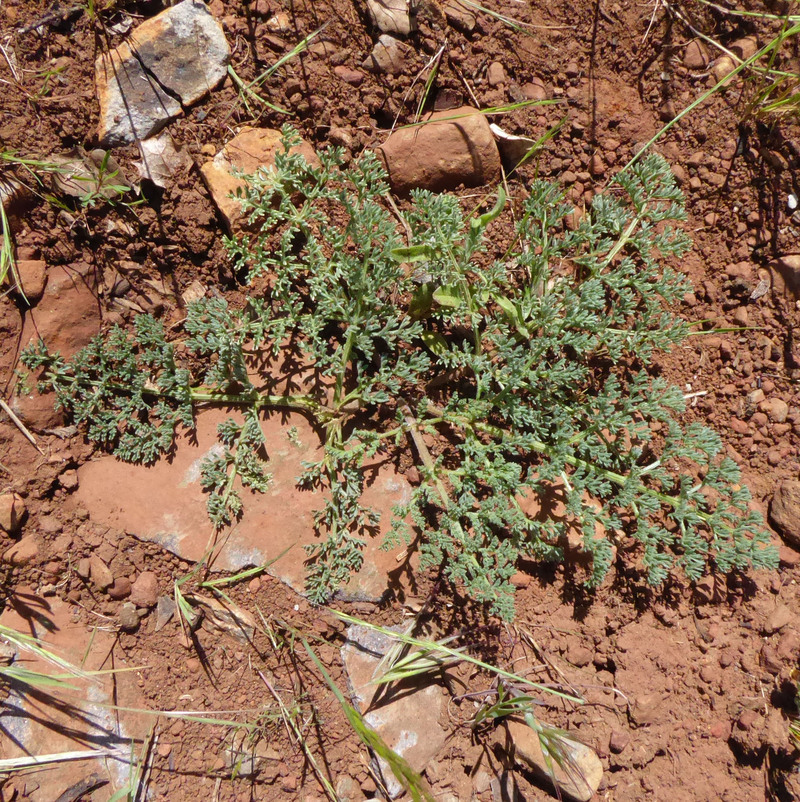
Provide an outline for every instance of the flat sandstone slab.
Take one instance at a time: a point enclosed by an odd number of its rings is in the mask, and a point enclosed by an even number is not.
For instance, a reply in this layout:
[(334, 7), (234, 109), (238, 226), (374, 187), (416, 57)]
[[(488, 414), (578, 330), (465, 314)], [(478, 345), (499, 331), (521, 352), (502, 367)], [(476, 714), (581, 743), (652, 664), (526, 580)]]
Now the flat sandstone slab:
[[(220, 449), (216, 433), (217, 425), (229, 416), (241, 420), (240, 414), (213, 410), (198, 414), (196, 431), (178, 438), (175, 454), (151, 466), (133, 465), (107, 455), (87, 463), (79, 469), (79, 487), (69, 502), (89, 510), (93, 521), (162, 545), (183, 559), (193, 562), (201, 560), (213, 541), (214, 532), (206, 511), (206, 495), (199, 484), (202, 459)], [(217, 534), (217, 544), (224, 544), (213, 567), (217, 570), (238, 571), (246, 567), (262, 565), (289, 550), (269, 568), (269, 572), (302, 594), (306, 573), (304, 545), (316, 542), (312, 513), (324, 505), (322, 492), (298, 490), (295, 479), (303, 472), (302, 462), (320, 459), (320, 437), (302, 415), (274, 415), (261, 419), (272, 480), (265, 495), (242, 490), (244, 513), (238, 525)], [(368, 601), (382, 598), (391, 582), (401, 582), (409, 566), (394, 553), (380, 551), (381, 534), (367, 542), (363, 567), (342, 592), (345, 598)], [(410, 485), (387, 464), (377, 464), (368, 473), (363, 503), (381, 512), (381, 533), (388, 531), (392, 506), (410, 499)], [(295, 426), (297, 436), (290, 440), (286, 432)]]

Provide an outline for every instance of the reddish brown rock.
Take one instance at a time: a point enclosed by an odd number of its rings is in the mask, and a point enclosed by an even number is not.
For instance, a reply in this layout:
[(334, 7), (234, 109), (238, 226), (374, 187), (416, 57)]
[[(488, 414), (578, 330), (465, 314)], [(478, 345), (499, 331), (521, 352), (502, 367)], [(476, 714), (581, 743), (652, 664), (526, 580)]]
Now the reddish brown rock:
[[(94, 276), (92, 269), (83, 262), (51, 268), (45, 292), (37, 306), (26, 313), (21, 340), (22, 348), (41, 338), (52, 353), (58, 352), (62, 357), (69, 358), (86, 345), (99, 333), (101, 318), (98, 300), (95, 293)], [(38, 430), (60, 426), (64, 421), (63, 414), (55, 410), (53, 394), (39, 395), (34, 388), (35, 381), (28, 380), (26, 388), (19, 384), (10, 404), (15, 412), (31, 429)]]
[(695, 70), (703, 70), (707, 67), (709, 60), (708, 51), (704, 43), (698, 40), (692, 40), (686, 47), (684, 54), (684, 64), (688, 69)]
[(365, 75), (361, 71), (352, 69), (344, 65), (339, 65), (334, 68), (334, 73), (344, 82), (353, 86), (359, 86), (365, 80)]
[(90, 577), (93, 584), (102, 591), (112, 585), (114, 580), (111, 571), (102, 559), (94, 553), (89, 558)]
[(144, 607), (148, 608), (155, 607), (158, 602), (158, 582), (156, 574), (152, 572), (146, 571), (140, 574), (132, 584), (130, 595), (130, 599), (133, 604), (139, 607)]
[(790, 294), (796, 298), (800, 298), (800, 254), (786, 254), (770, 262), (769, 269), (771, 279), (774, 290), (784, 294)]
[[(200, 561), (205, 555), (212, 530), (206, 508), (206, 499), (199, 482), (199, 465), (210, 450), (217, 448), (217, 425), (230, 415), (221, 410), (198, 413), (196, 436), (178, 438), (176, 451), (170, 461), (162, 460), (149, 467), (123, 463), (108, 455), (88, 462), (79, 469), (80, 487), (64, 501), (68, 508), (91, 508), (93, 521), (162, 545), (190, 562)], [(262, 420), (272, 480), (265, 494), (243, 492), (244, 514), (239, 524), (226, 534), (225, 546), (213, 566), (217, 570), (237, 571), (281, 557), (269, 567), (269, 573), (302, 593), (307, 569), (304, 545), (316, 542), (313, 514), (325, 503), (323, 493), (298, 491), (295, 480), (302, 471), (302, 463), (320, 459), (320, 437), (302, 415), (290, 415), (287, 420), (275, 414)], [(396, 552), (380, 551), (381, 533), (367, 542), (363, 567), (342, 591), (342, 596), (355, 600), (376, 600), (387, 591), (389, 571), (394, 573), (394, 582), (405, 583), (407, 573)], [(382, 513), (380, 533), (388, 531), (392, 506), (409, 501), (411, 486), (387, 464), (370, 473), (362, 502)], [(299, 446), (287, 440), (286, 429), (296, 426)], [(138, 579), (134, 584), (131, 600), (139, 604), (135, 596)], [(240, 420), (237, 412), (230, 416)]]
[(777, 488), (770, 505), (769, 513), (770, 521), (776, 528), (790, 546), (800, 547), (800, 480), (786, 480)]
[[(130, 742), (142, 743), (153, 725), (151, 717), (131, 712), (147, 708), (134, 672), (100, 672), (108, 667), (109, 654), (115, 649), (115, 635), (102, 627), (89, 627), (74, 620), (70, 606), (56, 596), (42, 598), (26, 588), (18, 587), (0, 617), (1, 624), (17, 631), (37, 635), (47, 650), (88, 672), (99, 671), (93, 677), (70, 677), (61, 685), (48, 685), (46, 694), (19, 693), (13, 704), (3, 707), (3, 758), (12, 758), (100, 749), (103, 754), (95, 760), (59, 761), (36, 773), (34, 782), (27, 782), (26, 802), (53, 802), (64, 797), (65, 789), (75, 788), (92, 773), (105, 777), (130, 778)], [(64, 672), (31, 652), (24, 652), (25, 669), (46, 674)], [(102, 798), (110, 798), (107, 785), (100, 793)], [(1, 798), (21, 800), (12, 794)]]
[(112, 599), (119, 600), (127, 598), (131, 592), (131, 581), (126, 577), (117, 577), (112, 584), (107, 590), (108, 594)]
[(428, 189), (437, 192), (454, 189), (460, 185), (471, 187), (487, 185), (499, 180), (501, 173), (501, 161), (496, 142), (485, 116), (469, 106), (432, 114), (420, 125), (395, 131), (376, 152), (386, 168), (392, 189), (397, 195), (406, 195), (414, 188)]
[(15, 264), (15, 268), (18, 280), (17, 289), (17, 294), (26, 299), (31, 306), (40, 300), (44, 292), (47, 279), (47, 264), (42, 260), (26, 260), (18, 259)]
[(631, 741), (631, 733), (627, 731), (614, 730), (609, 737), (609, 751), (615, 754), (621, 754)]
[[(205, 163), (201, 168), (204, 179), (230, 233), (245, 228), (240, 201), (231, 196), (246, 186), (244, 180), (234, 175), (235, 170), (247, 174), (255, 173), (259, 168), (270, 169), (274, 167), (276, 153), (282, 151), (281, 132), (274, 129), (244, 127), (238, 135), (228, 142), (225, 146), (212, 160)], [(302, 142), (298, 147), (290, 149), (292, 153), (300, 153), (310, 164), (319, 165), (319, 161), (313, 148), (307, 142)]]
[(26, 535), (5, 551), (3, 555), (3, 561), (14, 566), (23, 566), (32, 562), (38, 557), (39, 551), (38, 543), (33, 535)]
[(4, 493), (0, 495), (0, 528), (13, 535), (17, 533), (21, 527), (27, 513), (27, 509), (23, 499), (18, 493)]

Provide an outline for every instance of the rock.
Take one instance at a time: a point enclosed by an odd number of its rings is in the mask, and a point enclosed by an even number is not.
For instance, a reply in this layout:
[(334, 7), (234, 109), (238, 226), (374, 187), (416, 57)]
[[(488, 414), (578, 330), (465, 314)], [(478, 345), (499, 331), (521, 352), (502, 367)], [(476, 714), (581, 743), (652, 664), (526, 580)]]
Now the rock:
[(492, 88), (508, 84), (508, 77), (502, 63), (495, 61), (490, 64), (487, 70), (487, 81)]
[(614, 754), (621, 754), (631, 741), (631, 732), (625, 731), (613, 730), (609, 738), (609, 750)]
[(709, 62), (708, 51), (704, 43), (698, 40), (693, 40), (686, 46), (683, 60), (686, 67), (691, 70), (705, 70)]
[(416, 20), (411, 16), (409, 0), (367, 0), (367, 9), (373, 24), (383, 33), (407, 35), (416, 29)]
[(342, 802), (361, 802), (365, 797), (358, 782), (354, 778), (347, 775), (342, 775), (337, 781), (335, 788), (337, 798)]
[(711, 68), (711, 74), (717, 82), (723, 81), (739, 64), (754, 55), (758, 48), (757, 42), (754, 37), (746, 37), (731, 43), (727, 48), (741, 60), (736, 62), (729, 55), (724, 55), (715, 60)]
[[(149, 467), (123, 463), (108, 455), (90, 461), (79, 467), (80, 488), (64, 501), (69, 509), (91, 509), (93, 522), (157, 543), (191, 563), (204, 558), (211, 529), (206, 508), (207, 497), (200, 484), (199, 467), (206, 455), (218, 453), (217, 425), (229, 417), (241, 422), (240, 413), (209, 409), (196, 415), (196, 431), (176, 438), (176, 448), (170, 460), (162, 460)], [(325, 494), (298, 490), (295, 481), (302, 471), (302, 463), (319, 461), (321, 452), (319, 435), (301, 414), (264, 416), (262, 424), (272, 481), (265, 494), (243, 493), (244, 514), (241, 521), (228, 533), (226, 543), (212, 569), (236, 572), (248, 567), (262, 565), (281, 555), (268, 569), (269, 574), (284, 581), (300, 593), (304, 592), (306, 572), (304, 545), (318, 542), (314, 529), (314, 511), (324, 506)], [(379, 550), (381, 538), (388, 530), (392, 507), (409, 501), (412, 488), (391, 466), (385, 465), (373, 470), (361, 502), (381, 513), (380, 533), (366, 543), (364, 566), (341, 592), (343, 598), (365, 601), (381, 599), (387, 591), (389, 571), (393, 573), (393, 584), (406, 588), (407, 568), (398, 573), (397, 554)], [(287, 440), (286, 431), (295, 426), (298, 446)], [(157, 602), (155, 589), (151, 598)]]
[[(392, 638), (364, 626), (349, 626), (346, 635), (347, 639), (342, 649), (342, 656), (353, 703), (362, 714), (366, 723), (377, 732), (387, 745), (403, 757), (416, 772), (421, 773), (429, 762), (446, 743), (447, 732), (439, 722), (446, 713), (446, 702), (439, 683), (423, 676), (403, 685), (403, 692), (387, 697), (383, 688), (372, 684), (373, 673), (381, 658), (395, 642)], [(404, 790), (383, 760), (378, 758), (378, 764), (391, 799), (397, 796)], [(375, 698), (380, 698), (380, 704), (373, 705)]]
[(766, 400), (759, 405), (760, 409), (767, 414), (773, 423), (783, 423), (787, 420), (789, 409), (788, 404), (781, 398), (773, 397)]
[(776, 490), (769, 508), (769, 518), (771, 523), (777, 529), (789, 546), (800, 548), (800, 480), (786, 480)]
[(789, 662), (796, 663), (798, 655), (800, 651), (800, 635), (794, 629), (790, 629), (782, 633), (776, 648), (777, 656), (782, 660)]
[(586, 667), (592, 663), (594, 655), (592, 651), (585, 647), (577, 644), (570, 647), (565, 654), (566, 659), (576, 667)]
[(112, 573), (104, 561), (98, 555), (94, 554), (89, 557), (90, 578), (94, 585), (101, 590), (104, 590), (112, 585), (114, 581)]
[(23, 566), (35, 561), (39, 553), (39, 549), (37, 541), (33, 535), (25, 535), (21, 539), (6, 550), (3, 555), (3, 561), (14, 566)]
[(781, 565), (786, 567), (793, 568), (800, 564), (800, 552), (797, 551), (785, 545), (780, 545), (779, 550), (779, 560)]
[(288, 14), (282, 11), (269, 18), (265, 24), (267, 28), (271, 33), (280, 35), (291, 31), (291, 22)]
[(71, 492), (77, 489), (79, 484), (77, 470), (73, 469), (70, 469), (63, 472), (59, 477), (59, 484), (66, 491)]
[(795, 620), (795, 616), (787, 606), (783, 605), (778, 605), (770, 614), (767, 618), (762, 628), (762, 634), (767, 635), (771, 635), (787, 626)]
[(514, 587), (518, 589), (524, 588), (529, 586), (532, 580), (531, 574), (521, 571), (517, 571), (509, 580)]
[(95, 66), (97, 91), (100, 103), (99, 141), (112, 146), (127, 144), (153, 136), (168, 122), (182, 113), (182, 107), (191, 105), (203, 97), (226, 77), (230, 49), (220, 24), (215, 20), (202, 0), (184, 0), (137, 26), (129, 41), (98, 57)]
[(393, 192), (399, 195), (406, 195), (414, 188), (428, 189), (436, 192), (454, 189), (460, 185), (471, 187), (491, 184), (500, 179), (501, 163), (497, 146), (489, 124), (484, 116), (470, 106), (458, 109), (434, 113), (427, 118), (424, 124), (396, 131), (375, 151), (385, 166)]
[(760, 717), (757, 711), (748, 709), (745, 709), (740, 715), (737, 721), (737, 727), (743, 731), (748, 731), (752, 729), (754, 725), (758, 722)]
[(156, 574), (149, 571), (145, 571), (140, 574), (132, 584), (130, 596), (131, 602), (138, 607), (144, 607), (148, 608), (155, 607), (158, 602), (158, 582)]
[[(48, 272), (48, 281), (42, 298), (36, 307), (26, 312), (20, 343), (23, 348), (41, 337), (52, 353), (58, 352), (63, 358), (69, 358), (86, 345), (99, 333), (101, 318), (98, 300), (94, 291), (94, 276), (92, 268), (83, 263), (75, 263), (65, 266), (51, 267)], [(61, 426), (64, 422), (63, 413), (54, 409), (54, 398), (52, 394), (41, 395), (30, 387), (30, 392), (22, 392), (21, 386), (17, 384), (17, 392), (12, 398), (11, 405), (14, 411), (28, 427), (36, 431)], [(30, 386), (36, 383), (29, 381)]]
[(0, 495), (0, 527), (9, 534), (16, 534), (20, 529), (27, 514), (27, 509), (23, 499), (18, 493), (4, 493)]
[(775, 649), (770, 645), (766, 643), (762, 647), (759, 656), (759, 661), (762, 667), (771, 675), (776, 676), (779, 674), (782, 668), (782, 662)]
[(131, 590), (131, 581), (126, 577), (117, 577), (107, 590), (108, 594), (112, 599), (121, 600), (130, 596)]
[(157, 602), (155, 623), (154, 628), (156, 632), (160, 631), (171, 619), (174, 615), (177, 609), (173, 597), (164, 595), (159, 597)]
[[(69, 676), (63, 685), (47, 685), (46, 692), (32, 693), (21, 687), (13, 687), (3, 710), (3, 759), (34, 755), (59, 754), (96, 748), (106, 754), (94, 760), (60, 761), (37, 773), (33, 783), (29, 774), (26, 793), (21, 795), (27, 802), (50, 802), (67, 798), (63, 793), (93, 774), (115, 777), (123, 784), (130, 776), (130, 743), (143, 743), (153, 725), (151, 717), (131, 712), (148, 707), (137, 684), (136, 672), (99, 673), (91, 678)], [(8, 601), (0, 619), (2, 625), (40, 638), (45, 648), (76, 666), (91, 672), (108, 668), (108, 656), (115, 647), (116, 633), (73, 620), (71, 606), (56, 596), (45, 599), (20, 586)], [(21, 651), (24, 668), (47, 674), (64, 674), (64, 669), (56, 668), (31, 652)], [(94, 795), (105, 800), (111, 796), (107, 786)], [(4, 801), (13, 797), (0, 795)]]
[[(246, 186), (244, 180), (234, 174), (235, 170), (247, 174), (255, 173), (259, 168), (273, 169), (276, 153), (282, 151), (281, 132), (273, 129), (243, 127), (240, 133), (226, 144), (224, 148), (212, 160), (205, 163), (201, 168), (204, 179), (229, 231), (233, 234), (245, 227), (240, 200), (230, 196)], [(292, 153), (300, 153), (311, 165), (318, 166), (319, 161), (313, 148), (307, 142), (302, 142), (298, 147), (290, 149)]]
[(139, 626), (140, 620), (134, 604), (130, 602), (125, 602), (121, 607), (118, 614), (118, 624), (121, 630), (129, 632), (133, 632), (137, 630)]
[(139, 142), (141, 161), (133, 162), (141, 178), (152, 181), (158, 187), (165, 188), (169, 185), (174, 177), (188, 171), (193, 164), (192, 157), (182, 148), (177, 148), (171, 135), (168, 131), (164, 131), (159, 134)]
[(75, 571), (78, 576), (85, 580), (89, 579), (91, 571), (90, 559), (85, 557), (78, 560), (75, 567)]
[(407, 57), (412, 48), (401, 41), (387, 34), (382, 34), (369, 55), (362, 64), (363, 68), (371, 72), (377, 73), (392, 74), (401, 72), (405, 66)]
[(606, 171), (606, 166), (602, 158), (599, 154), (595, 154), (590, 158), (588, 167), (591, 175), (595, 178), (602, 177)]
[(203, 626), (213, 632), (229, 634), (244, 642), (252, 641), (255, 630), (256, 622), (252, 615), (234, 603), (194, 594), (186, 593), (185, 598), (192, 606), (202, 610), (202, 622)]
[(44, 260), (26, 260), (18, 259), (15, 263), (15, 268), (18, 281), (16, 287), (16, 293), (27, 300), (31, 306), (40, 300), (44, 292), (47, 279), (47, 266)]
[(630, 717), (634, 724), (638, 727), (649, 725), (656, 721), (659, 717), (661, 712), (663, 700), (659, 694), (644, 694), (636, 698), (635, 702), (630, 711)]
[(545, 756), (538, 734), (526, 724), (515, 721), (507, 721), (506, 725), (513, 745), (517, 762), (526, 764), (545, 782), (554, 782), (561, 794), (577, 802), (589, 802), (598, 788), (603, 776), (602, 765), (596, 753), (589, 747), (575, 740), (562, 738), (558, 741), (569, 756), (569, 763), (565, 769), (561, 768), (554, 759)]
[(462, 33), (469, 34), (473, 32), (477, 23), (477, 19), (475, 15), (468, 7), (463, 5), (457, 0), (446, 0), (443, 6), (443, 10), (447, 21), (451, 26)]
[(527, 100), (540, 101), (544, 101), (549, 97), (544, 83), (539, 79), (533, 79), (532, 81), (522, 85), (521, 89), (523, 94)]
[(796, 298), (800, 298), (800, 254), (786, 254), (770, 262), (769, 269), (772, 280), (773, 288), (779, 291), (791, 293)]
[(362, 72), (350, 68), (344, 65), (339, 65), (334, 68), (334, 73), (344, 82), (356, 87), (363, 83), (365, 76)]
[(113, 199), (130, 190), (129, 183), (125, 177), (120, 166), (108, 152), (102, 149), (95, 149), (89, 152), (79, 146), (66, 153), (52, 155), (47, 159), (58, 166), (59, 170), (52, 173), (52, 181), (54, 189), (63, 194), (80, 199), (88, 203), (97, 198)]

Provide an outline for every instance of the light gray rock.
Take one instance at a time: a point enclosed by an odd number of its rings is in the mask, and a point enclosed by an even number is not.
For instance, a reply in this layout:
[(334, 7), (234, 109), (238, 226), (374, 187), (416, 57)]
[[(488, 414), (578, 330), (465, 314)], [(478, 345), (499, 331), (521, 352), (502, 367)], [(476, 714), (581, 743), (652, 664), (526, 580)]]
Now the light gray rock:
[(417, 28), (411, 13), (409, 0), (367, 0), (367, 6), (370, 17), (377, 28), (383, 33), (407, 35)]
[[(404, 687), (403, 693), (392, 696), (385, 693), (385, 687), (372, 684), (373, 674), (380, 660), (395, 642), (391, 637), (366, 627), (353, 625), (347, 629), (347, 640), (342, 649), (342, 658), (350, 687), (353, 703), (362, 714), (367, 725), (377, 732), (385, 743), (408, 762), (419, 774), (446, 743), (447, 733), (439, 723), (446, 709), (446, 701), (439, 684), (419, 678), (415, 687)], [(392, 799), (399, 796), (403, 789), (385, 762), (378, 758), (376, 762)]]
[(382, 34), (379, 38), (372, 51), (362, 64), (363, 69), (377, 73), (393, 74), (402, 71), (405, 65), (407, 56), (411, 48), (403, 42), (387, 34)]
[(219, 84), (227, 74), (230, 49), (220, 24), (215, 20), (202, 0), (185, 0), (139, 25), (129, 40), (113, 50), (100, 55), (96, 63), (96, 82), (101, 111), (98, 138), (107, 145), (121, 145), (148, 138), (158, 132), (167, 122), (181, 114), (183, 107), (195, 103)]
[(167, 131), (163, 131), (159, 134), (139, 142), (141, 160), (134, 163), (142, 178), (151, 180), (157, 187), (166, 188), (174, 176), (179, 173), (188, 170), (192, 164), (192, 158), (181, 148), (176, 148), (172, 137)]
[(579, 741), (566, 738), (559, 738), (559, 744), (569, 764), (562, 768), (552, 755), (545, 755), (538, 733), (526, 724), (515, 721), (508, 721), (507, 726), (510, 737), (514, 745), (516, 761), (528, 765), (542, 780), (553, 783), (557, 786), (561, 796), (580, 802), (588, 802), (594, 795), (600, 783), (603, 773), (602, 765), (596, 753), (589, 747)]

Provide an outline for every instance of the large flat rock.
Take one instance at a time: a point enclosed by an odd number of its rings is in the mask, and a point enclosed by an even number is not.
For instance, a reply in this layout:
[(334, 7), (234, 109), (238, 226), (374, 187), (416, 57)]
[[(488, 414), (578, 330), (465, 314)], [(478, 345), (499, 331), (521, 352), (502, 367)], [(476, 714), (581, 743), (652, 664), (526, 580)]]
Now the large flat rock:
[(98, 138), (107, 145), (123, 145), (150, 137), (182, 112), (182, 108), (198, 101), (218, 85), (226, 75), (231, 51), (221, 27), (201, 0), (184, 0), (138, 26), (128, 41), (111, 51), (101, 54), (96, 61), (96, 82), (101, 111)]
[[(131, 754), (138, 755), (153, 720), (150, 716), (112, 708), (145, 708), (135, 672), (122, 671), (113, 675), (67, 679), (71, 689), (50, 686), (31, 689), (21, 684), (11, 686), (7, 698), (2, 700), (2, 736), (0, 740), (0, 758), (4, 759), (97, 749), (106, 752), (106, 757), (57, 763), (36, 771), (28, 798), (33, 802), (54, 802), (67, 790), (92, 774), (108, 784), (97, 795), (107, 799), (114, 793), (108, 789), (126, 786), (135, 768), (130, 763)], [(115, 634), (102, 629), (74, 623), (69, 606), (56, 597), (42, 598), (23, 588), (19, 588), (7, 601), (0, 623), (24, 634), (38, 637), (48, 651), (88, 671), (115, 668), (130, 668), (123, 653), (117, 649), (112, 662), (111, 653), (115, 646)], [(43, 673), (64, 675), (64, 671), (27, 652), (19, 652), (12, 665)]]
[[(217, 425), (227, 417), (241, 418), (238, 413), (210, 410), (198, 414), (196, 431), (179, 438), (174, 454), (150, 467), (125, 463), (105, 455), (79, 468), (79, 487), (69, 502), (89, 510), (93, 520), (148, 541), (157, 542), (185, 560), (200, 561), (215, 540), (220, 552), (212, 568), (233, 571), (266, 563), (288, 550), (268, 571), (302, 593), (306, 574), (304, 545), (316, 542), (312, 513), (323, 505), (323, 493), (298, 490), (296, 480), (303, 470), (302, 463), (320, 459), (320, 437), (303, 415), (276, 414), (261, 419), (272, 481), (265, 495), (243, 490), (244, 515), (235, 526), (216, 535), (206, 513), (206, 496), (199, 483), (202, 460), (220, 447), (216, 435)], [(364, 565), (341, 595), (356, 600), (376, 600), (382, 597), (391, 583), (401, 582), (407, 566), (396, 553), (379, 551), (380, 535), (367, 543)], [(381, 532), (388, 531), (391, 507), (410, 498), (410, 486), (389, 464), (378, 463), (368, 472), (364, 503), (382, 513)], [(290, 439), (286, 432), (293, 426), (297, 434)]]

